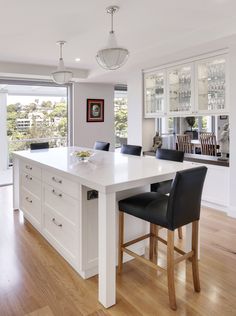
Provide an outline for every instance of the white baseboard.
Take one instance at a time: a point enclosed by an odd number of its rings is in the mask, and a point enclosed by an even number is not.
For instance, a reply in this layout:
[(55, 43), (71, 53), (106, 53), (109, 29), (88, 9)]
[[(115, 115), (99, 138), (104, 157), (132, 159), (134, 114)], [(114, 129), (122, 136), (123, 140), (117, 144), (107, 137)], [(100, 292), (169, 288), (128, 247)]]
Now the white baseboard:
[(219, 204), (202, 200), (202, 206), (205, 206), (216, 210), (219, 211), (226, 213), (227, 216), (234, 218), (236, 218), (236, 207), (235, 207), (224, 205)]
[(214, 209), (218, 211), (224, 212), (228, 214), (228, 206), (215, 203), (203, 200), (202, 199), (201, 205), (207, 207)]
[(227, 215), (233, 218), (236, 218), (236, 207), (230, 206), (229, 205)]

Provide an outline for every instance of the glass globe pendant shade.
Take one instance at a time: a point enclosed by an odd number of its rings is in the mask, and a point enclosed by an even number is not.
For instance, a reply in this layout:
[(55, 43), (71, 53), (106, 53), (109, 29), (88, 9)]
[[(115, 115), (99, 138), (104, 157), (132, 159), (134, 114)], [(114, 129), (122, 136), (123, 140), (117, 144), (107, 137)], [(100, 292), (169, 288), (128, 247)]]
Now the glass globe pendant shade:
[(53, 81), (58, 84), (65, 84), (70, 82), (73, 76), (73, 73), (67, 70), (58, 70), (54, 72), (51, 75)]
[(111, 30), (109, 34), (108, 42), (107, 47), (98, 51), (96, 55), (96, 59), (99, 65), (103, 68), (107, 70), (115, 70), (119, 68), (125, 64), (129, 56), (129, 51), (126, 49), (118, 46), (114, 30), (113, 29), (113, 14), (120, 8), (116, 6), (111, 6), (106, 9), (107, 11), (111, 16)]
[(63, 41), (57, 43), (60, 45), (60, 57), (58, 67), (56, 71), (51, 73), (52, 80), (56, 83), (59, 84), (66, 84), (70, 82), (73, 76), (73, 73), (65, 68), (64, 63), (62, 56), (62, 45), (63, 45), (66, 43)]
[(96, 59), (99, 65), (103, 68), (109, 70), (115, 70), (119, 68), (126, 63), (127, 59), (128, 59), (129, 53), (127, 49), (116, 47), (118, 48), (109, 48), (103, 49), (97, 52)]
[(70, 82), (72, 78), (72, 73), (69, 71), (57, 71), (52, 73), (52, 79), (55, 83), (60, 84), (65, 84)]

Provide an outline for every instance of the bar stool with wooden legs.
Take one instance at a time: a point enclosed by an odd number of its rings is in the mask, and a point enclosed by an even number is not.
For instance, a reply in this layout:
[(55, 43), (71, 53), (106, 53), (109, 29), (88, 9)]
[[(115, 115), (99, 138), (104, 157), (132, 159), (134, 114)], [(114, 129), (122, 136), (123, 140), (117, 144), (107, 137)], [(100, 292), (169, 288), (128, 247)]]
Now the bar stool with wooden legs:
[[(181, 171), (176, 173), (169, 196), (153, 192), (142, 193), (119, 201), (119, 247), (118, 270), (120, 274), (122, 272), (123, 258), (123, 252), (124, 252), (138, 259), (142, 262), (160, 271), (167, 271), (169, 300), (170, 306), (173, 310), (177, 310), (174, 277), (174, 265), (186, 259), (191, 258), (194, 288), (196, 292), (200, 292), (200, 286), (198, 264), (198, 229), (200, 214), (201, 198), (203, 186), (207, 170), (204, 166)], [(149, 222), (151, 226), (151, 232), (132, 241), (124, 242), (124, 212)], [(180, 249), (174, 246), (174, 230), (191, 223), (192, 223), (192, 250), (187, 253)], [(131, 251), (126, 247), (150, 237), (150, 247), (149, 260)], [(155, 241), (157, 240), (167, 245), (167, 267), (163, 268), (155, 264), (156, 248)], [(167, 237), (167, 241), (158, 236), (156, 226), (164, 227), (168, 230)], [(178, 252), (181, 256), (174, 260), (174, 251)]]
[[(179, 162), (183, 162), (184, 158), (184, 151), (168, 149), (158, 148), (156, 152), (156, 157), (157, 159), (173, 161)], [(168, 180), (157, 183), (151, 184), (151, 191), (153, 192), (157, 192), (163, 194), (169, 194), (171, 189), (172, 181), (173, 180)], [(178, 229), (178, 233), (179, 239), (182, 239), (183, 238), (183, 234), (182, 229), (180, 226)]]

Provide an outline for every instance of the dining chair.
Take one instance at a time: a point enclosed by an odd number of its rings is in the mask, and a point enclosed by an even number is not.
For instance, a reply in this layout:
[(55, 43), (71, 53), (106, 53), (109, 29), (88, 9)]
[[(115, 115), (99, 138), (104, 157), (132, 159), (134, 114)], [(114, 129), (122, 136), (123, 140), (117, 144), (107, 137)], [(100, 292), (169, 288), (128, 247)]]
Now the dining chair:
[(201, 133), (200, 136), (201, 150), (201, 154), (205, 155), (216, 156), (217, 156), (217, 149), (216, 138), (215, 134), (211, 133)]
[(143, 146), (131, 145), (123, 144), (121, 148), (121, 151), (119, 151), (123, 154), (127, 154), (132, 155), (139, 156), (141, 155), (142, 147)]
[[(119, 201), (119, 241), (118, 264), (118, 272), (121, 273), (123, 265), (123, 254), (124, 252), (153, 268), (160, 271), (167, 271), (168, 287), (169, 300), (170, 306), (173, 310), (177, 309), (175, 289), (174, 272), (175, 264), (187, 259), (191, 258), (194, 288), (196, 292), (200, 292), (200, 284), (198, 264), (198, 231), (200, 215), (201, 199), (203, 186), (207, 170), (206, 166), (203, 166), (177, 172), (171, 188), (170, 196), (152, 192), (148, 192), (136, 195)], [(137, 238), (131, 241), (124, 241), (124, 213), (134, 216), (150, 223), (150, 227), (151, 233), (145, 235)], [(174, 246), (174, 230), (191, 223), (192, 225), (192, 247), (191, 251), (187, 253), (180, 249)], [(129, 249), (127, 247), (143, 240), (150, 237), (149, 260), (143, 257), (138, 255)], [(157, 255), (156, 250), (157, 240), (167, 245), (167, 267), (165, 268), (159, 266), (156, 261)], [(155, 229), (157, 225), (167, 229), (167, 241), (158, 236), (158, 230)], [(182, 256), (174, 258), (174, 250)]]
[[(156, 154), (156, 158), (159, 159), (173, 161), (179, 162), (183, 162), (184, 158), (184, 152), (182, 151), (167, 149), (157, 149)], [(169, 194), (171, 190), (171, 187), (173, 180), (168, 180), (162, 182), (151, 184), (151, 192), (157, 192), (163, 194)], [(178, 236), (181, 240), (183, 236), (182, 227), (178, 228)]]
[(34, 150), (47, 149), (49, 148), (49, 142), (44, 142), (40, 143), (31, 143), (30, 146), (30, 150)]
[(213, 136), (216, 134), (213, 132), (207, 132), (203, 131), (198, 134), (201, 136)]
[(185, 135), (189, 136), (191, 141), (192, 140), (194, 139), (193, 131), (185, 131), (184, 134)]
[(96, 141), (94, 145), (94, 149), (96, 150), (109, 151), (110, 145), (110, 143), (109, 142), (97, 141)]
[(191, 143), (191, 137), (188, 135), (177, 135), (177, 147), (179, 151), (183, 151), (185, 153), (193, 153), (193, 147)]

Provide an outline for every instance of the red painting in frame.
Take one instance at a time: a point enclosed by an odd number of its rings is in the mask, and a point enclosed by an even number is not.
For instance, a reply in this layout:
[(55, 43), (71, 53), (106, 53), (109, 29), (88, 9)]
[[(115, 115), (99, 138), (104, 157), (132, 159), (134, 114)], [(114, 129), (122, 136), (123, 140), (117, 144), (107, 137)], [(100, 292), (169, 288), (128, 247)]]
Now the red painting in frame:
[(87, 99), (87, 122), (104, 122), (104, 99)]

